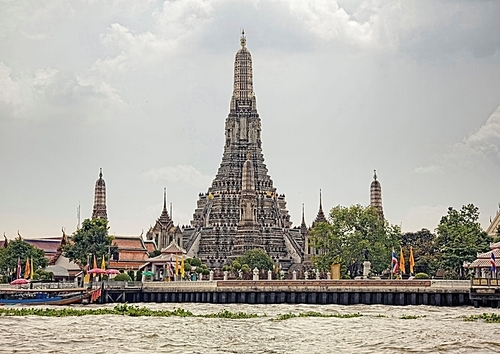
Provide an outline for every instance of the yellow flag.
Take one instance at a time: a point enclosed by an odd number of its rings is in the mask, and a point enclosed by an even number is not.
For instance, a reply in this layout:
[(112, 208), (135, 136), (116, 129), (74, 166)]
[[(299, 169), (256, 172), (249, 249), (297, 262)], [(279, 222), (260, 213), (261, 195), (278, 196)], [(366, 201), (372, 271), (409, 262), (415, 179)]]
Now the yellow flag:
[(176, 253), (175, 268), (175, 275), (178, 276), (179, 274), (179, 265), (178, 256)]
[(400, 250), (400, 257), (399, 266), (402, 274), (405, 274), (405, 262), (404, 255), (401, 247)]
[(35, 272), (33, 264), (33, 259), (31, 256), (30, 272), (30, 279), (33, 280), (34, 272)]
[(410, 249), (409, 261), (410, 269), (410, 274), (413, 274), (414, 272), (414, 258), (412, 248), (411, 246)]
[(183, 279), (185, 274), (184, 265), (184, 257), (182, 254), (181, 259), (181, 266), (180, 273), (181, 271), (181, 276)]
[(24, 278), (27, 279), (30, 277), (30, 267), (29, 258), (26, 259), (25, 271)]
[(93, 259), (93, 267), (94, 269), (97, 268), (97, 263), (95, 254), (92, 256), (94, 256)]
[(106, 270), (105, 259), (104, 255), (103, 255), (101, 264), (101, 268), (102, 270)]

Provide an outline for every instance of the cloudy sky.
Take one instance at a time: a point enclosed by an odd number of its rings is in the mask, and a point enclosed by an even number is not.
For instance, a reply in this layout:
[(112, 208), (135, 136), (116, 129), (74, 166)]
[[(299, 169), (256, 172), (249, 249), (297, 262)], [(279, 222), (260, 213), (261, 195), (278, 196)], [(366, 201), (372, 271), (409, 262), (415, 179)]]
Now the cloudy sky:
[(61, 226), (70, 234), (77, 226), (77, 208), (80, 203), (82, 220), (92, 213), (94, 183), (102, 166), (106, 182), (111, 233), (136, 236), (153, 224), (161, 212), (163, 187), (167, 187), (175, 224), (189, 224), (200, 191), (205, 193), (219, 166), (224, 145), (224, 123), (228, 113), (232, 86), (234, 55), (239, 48), (240, 29), (244, 28), (254, 64), (254, 87), (261, 119), (264, 157), (278, 192), (285, 194), (294, 225), (300, 223), (301, 204), (305, 202), (306, 220), (310, 224), (318, 209), (318, 190), (322, 188), (324, 209), (337, 205), (368, 204), (372, 171), (376, 168), (382, 187), (385, 214), (391, 224), (402, 225), (404, 230), (434, 229), (449, 207), (472, 203), (480, 208), (482, 225), (486, 228), (500, 201), (500, 2), (494, 1), (210, 0), (152, 1), (40, 1), (0, 0), (0, 230), (13, 239), (19, 229), (24, 238), (60, 235)]

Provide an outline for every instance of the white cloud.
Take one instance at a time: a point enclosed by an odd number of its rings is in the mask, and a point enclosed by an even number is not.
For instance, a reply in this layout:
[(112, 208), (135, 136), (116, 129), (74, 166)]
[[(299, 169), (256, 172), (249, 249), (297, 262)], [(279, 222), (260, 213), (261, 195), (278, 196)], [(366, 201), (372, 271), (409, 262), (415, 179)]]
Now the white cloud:
[(211, 184), (212, 177), (204, 175), (191, 165), (178, 165), (176, 166), (169, 166), (158, 168), (153, 168), (143, 173), (140, 178), (147, 182), (152, 182), (165, 181), (171, 183), (175, 183), (191, 185), (191, 186), (203, 189), (207, 188)]
[(422, 228), (426, 228), (432, 231), (437, 227), (442, 216), (446, 214), (448, 207), (443, 205), (432, 206), (428, 205), (420, 205), (411, 208), (406, 215), (402, 218), (402, 228), (404, 232), (410, 231), (414, 231), (418, 230)]
[(11, 75), (12, 70), (8, 67), (2, 62), (0, 62), (0, 102), (10, 105), (17, 105), (21, 103), (20, 88), (20, 84), (12, 80)]
[(433, 164), (430, 165), (418, 167), (413, 170), (414, 173), (421, 174), (432, 174), (441, 173), (442, 171), (441, 167), (437, 165)]
[(472, 151), (477, 154), (493, 158), (498, 161), (500, 161), (499, 147), (500, 145), (500, 106), (490, 115), (485, 124), (476, 131), (472, 133), (461, 143), (461, 147)]

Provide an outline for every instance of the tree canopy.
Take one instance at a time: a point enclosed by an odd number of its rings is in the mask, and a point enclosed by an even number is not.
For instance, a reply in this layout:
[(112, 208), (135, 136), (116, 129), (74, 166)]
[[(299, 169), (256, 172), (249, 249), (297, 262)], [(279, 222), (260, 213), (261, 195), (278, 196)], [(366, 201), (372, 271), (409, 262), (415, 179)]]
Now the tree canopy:
[(26, 261), (27, 258), (33, 258), (33, 269), (43, 268), (47, 266), (48, 262), (45, 256), (44, 251), (35, 247), (20, 239), (14, 239), (9, 242), (7, 248), (0, 248), (0, 269), (3, 274), (10, 275), (15, 274), (17, 268), (18, 258), (20, 262), (22, 271), (24, 273)]
[(462, 206), (459, 211), (449, 206), (447, 215), (443, 216), (437, 228), (436, 249), (437, 247), (437, 260), (439, 267), (447, 271), (447, 278), (464, 278), (463, 266), (463, 262), (471, 262), (475, 260), (478, 252), (485, 252), (489, 250), (489, 244), (492, 240), (482, 228), (479, 222), (479, 209), (472, 204)]
[[(427, 229), (423, 229), (416, 232), (407, 232), (402, 235), (402, 248), (408, 260), (410, 249), (412, 246), (415, 263), (414, 272), (415, 273), (423, 272), (429, 274), (433, 274), (437, 269), (437, 249), (435, 243), (436, 235)], [(407, 268), (407, 269), (409, 273), (409, 268)]]
[(371, 268), (378, 273), (389, 267), (391, 260), (391, 252), (393, 248), (399, 248), (401, 235), (399, 227), (390, 225), (384, 220), (379, 218), (378, 210), (370, 206), (353, 205), (349, 207), (337, 206), (330, 210), (330, 223), (319, 223), (313, 227), (310, 245), (320, 252), (313, 257), (314, 265), (321, 270), (329, 270), (332, 263), (340, 263), (342, 272), (354, 276), (360, 273), (362, 269), (362, 264), (367, 256), (371, 264)]
[(247, 251), (243, 256), (238, 257), (236, 260), (242, 266), (246, 264), (250, 269), (258, 268), (260, 270), (264, 269), (265, 270), (273, 270), (274, 266), (274, 262), (264, 250), (259, 248), (258, 248)]
[(90, 257), (94, 256), (98, 259), (110, 253), (111, 249), (110, 249), (113, 237), (108, 235), (108, 223), (106, 219), (97, 218), (93, 219), (87, 219), (82, 222), (82, 227), (74, 232), (70, 240), (63, 248), (63, 255), (73, 261), (83, 268), (87, 263)]

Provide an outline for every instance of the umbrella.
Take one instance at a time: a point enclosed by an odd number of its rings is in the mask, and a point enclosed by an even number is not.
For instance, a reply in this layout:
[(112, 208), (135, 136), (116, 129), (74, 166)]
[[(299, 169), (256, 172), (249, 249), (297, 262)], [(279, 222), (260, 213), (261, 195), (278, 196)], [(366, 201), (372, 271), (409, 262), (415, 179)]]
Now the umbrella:
[(29, 282), (29, 280), (22, 278), (18, 278), (20, 279), (16, 279), (13, 281), (9, 283), (12, 285), (17, 285), (28, 284)]
[(95, 268), (91, 269), (86, 273), (91, 274), (102, 274), (106, 273), (106, 271), (99, 268)]
[(112, 274), (120, 274), (120, 271), (116, 269), (109, 269), (104, 272), (109, 275)]
[(145, 271), (141, 273), (143, 274), (141, 275), (148, 276), (152, 276), (156, 274), (151, 271)]

